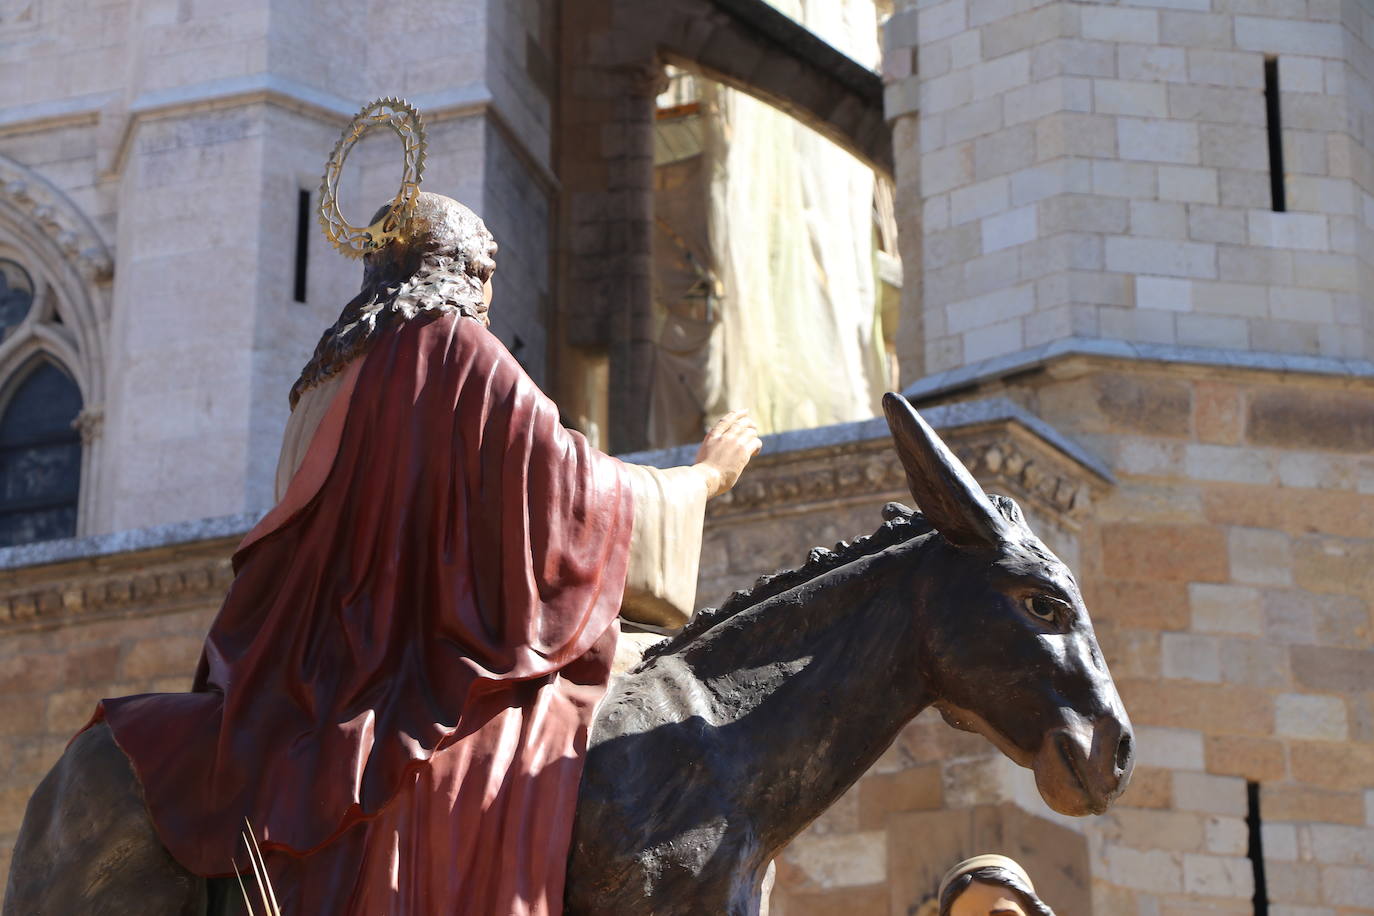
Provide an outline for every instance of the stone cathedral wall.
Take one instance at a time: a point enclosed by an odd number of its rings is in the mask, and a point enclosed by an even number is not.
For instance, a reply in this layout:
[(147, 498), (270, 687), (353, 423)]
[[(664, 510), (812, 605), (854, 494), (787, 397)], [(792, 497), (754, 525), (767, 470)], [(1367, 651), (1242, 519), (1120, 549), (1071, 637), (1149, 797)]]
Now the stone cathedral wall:
[[(1079, 576), (1103, 647), (1139, 736), (1134, 784), (1107, 816), (1073, 821), (1049, 813), (1025, 772), (929, 712), (912, 723), (866, 776), (780, 856), (774, 916), (909, 916), (954, 858), (995, 848), (1018, 855), (1063, 916), (1238, 916), (1253, 913), (1257, 856), (1274, 916), (1374, 914), (1374, 378), (1374, 8), (1368, 0), (898, 0), (884, 36), (906, 279), (899, 351), (914, 397), (969, 409), (942, 429), (988, 489), (1013, 495)], [(0, 154), (41, 174), (113, 244), (118, 259), (103, 321), (108, 399), (88, 534), (236, 512), (212, 521), (0, 552), (0, 871), (4, 871), (28, 794), (102, 696), (188, 687), (204, 632), (228, 584), (231, 548), (263, 506), (288, 386), (306, 352), (353, 288), (353, 276), (311, 235), (308, 305), (289, 302), (291, 195), (311, 187), (353, 100), (405, 81), (436, 106), (428, 186), (476, 202), (508, 245), (496, 283), (508, 310), (497, 328), (535, 373), (549, 361), (550, 276), (555, 22), (552, 0), (473, 4), (433, 28), (451, 55), (414, 66), (396, 18), (374, 8), (371, 37), (332, 6), (305, 2), (269, 18), (265, 4), (108, 3), (82, 17), (53, 17), (54, 4), (26, 0), (0, 21)], [(800, 564), (808, 549), (873, 531), (885, 500), (909, 499), (880, 423), (776, 439), (728, 500), (712, 508), (703, 550), (700, 604), (714, 604), (761, 573)], [(1273, 212), (1265, 92), (1265, 59), (1277, 59), (1288, 212)], [(979, 371), (921, 381), (1017, 358), (1016, 376)], [(1112, 348), (1050, 346), (1067, 340), (1129, 343)], [(136, 52), (139, 83), (116, 93)]]

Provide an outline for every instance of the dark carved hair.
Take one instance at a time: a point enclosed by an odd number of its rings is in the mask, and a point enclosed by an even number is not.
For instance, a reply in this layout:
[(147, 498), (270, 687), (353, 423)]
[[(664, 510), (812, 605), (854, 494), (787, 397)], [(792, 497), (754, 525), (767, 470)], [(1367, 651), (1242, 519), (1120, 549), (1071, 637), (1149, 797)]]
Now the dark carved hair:
[(985, 866), (965, 873), (950, 881), (939, 901), (939, 916), (950, 916), (954, 902), (974, 881), (1003, 888), (1011, 893), (1029, 916), (1055, 916), (1051, 908), (1042, 901), (1020, 876), (1008, 869), (996, 866)]
[[(897, 502), (889, 502), (881, 509), (884, 522), (872, 535), (858, 537), (852, 542), (840, 541), (833, 550), (813, 546), (803, 566), (759, 577), (752, 586), (734, 592), (717, 608), (704, 608), (696, 612), (685, 626), (670, 638), (650, 646), (644, 654), (641, 663), (675, 652), (717, 624), (805, 582), (848, 563), (935, 530), (925, 516)], [(1025, 526), (1021, 510), (1011, 498), (995, 494), (987, 494), (993, 504), (1011, 523)]]
[[(402, 237), (365, 256), (362, 289), (344, 308), (336, 322), (326, 330), (291, 391), (290, 404), (293, 409), (304, 392), (338, 374), (351, 361), (366, 352), (381, 332), (395, 324), (427, 311), (453, 311), (481, 321), (487, 310), (482, 289), (495, 270), (496, 242), (481, 220), (463, 205), (443, 196), (422, 191), (402, 229)], [(385, 212), (385, 206), (372, 218), (375, 223)]]

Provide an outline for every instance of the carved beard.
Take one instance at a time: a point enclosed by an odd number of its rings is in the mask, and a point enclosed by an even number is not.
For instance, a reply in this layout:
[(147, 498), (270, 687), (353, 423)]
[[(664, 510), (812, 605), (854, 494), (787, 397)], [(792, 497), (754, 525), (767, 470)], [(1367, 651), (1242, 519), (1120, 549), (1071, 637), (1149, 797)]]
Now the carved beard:
[(338, 320), (324, 332), (310, 360), (291, 389), (289, 403), (293, 410), (303, 393), (340, 373), (353, 360), (367, 352), (380, 333), (399, 321), (409, 320), (427, 311), (455, 311), (489, 325), (488, 308), (482, 289), (495, 264), (488, 258), (470, 268), (448, 253), (426, 253), (409, 276), (401, 276), (394, 259), (366, 271), (363, 289), (344, 308)]

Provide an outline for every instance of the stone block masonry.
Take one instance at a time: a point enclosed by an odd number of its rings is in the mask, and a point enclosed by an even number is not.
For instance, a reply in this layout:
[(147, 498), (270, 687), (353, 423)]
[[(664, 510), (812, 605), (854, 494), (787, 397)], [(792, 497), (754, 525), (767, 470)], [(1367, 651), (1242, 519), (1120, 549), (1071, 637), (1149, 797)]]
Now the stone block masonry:
[[(1373, 53), (1365, 40), (1369, 12), (1360, 4), (1232, 3), (1209, 0), (1136, 0), (1128, 4), (1055, 1), (1031, 4), (900, 3), (888, 27), (887, 53), (914, 54), (919, 66), (892, 81), (919, 90), (919, 107), (890, 114), (917, 123), (920, 151), (904, 151), (897, 170), (913, 174), (927, 218), (923, 231), (925, 267), (919, 307), (928, 316), (921, 360), (927, 372), (951, 369), (1069, 335), (1361, 359), (1374, 355), (1374, 288), (1370, 284), (1374, 232), (1362, 201), (1368, 196), (1370, 138), (1361, 134)], [(953, 268), (992, 252), (1019, 258), (995, 283), (1008, 290), (1029, 284), (1032, 307), (990, 316), (966, 281), (953, 282)], [(1277, 180), (1286, 188), (1285, 210), (1275, 213), (1271, 191), (1270, 133), (1285, 153)], [(1281, 268), (1266, 282), (1282, 288), (1255, 294), (1264, 274), (1236, 265), (1257, 256)], [(1266, 107), (1266, 61), (1277, 60), (1277, 122)], [(1091, 203), (1128, 198), (1131, 218), (1124, 225)], [(1047, 245), (1061, 253), (1047, 266)]]
[[(1136, 727), (1147, 784), (1132, 787), (1105, 821), (1121, 829), (1085, 828), (1104, 843), (1102, 877), (1135, 906), (1161, 912), (1248, 912), (1253, 888), (1245, 829), (1247, 781), (1258, 783), (1271, 912), (1370, 913), (1368, 901), (1353, 903), (1345, 883), (1374, 880), (1373, 863), (1335, 850), (1337, 840), (1374, 845), (1366, 804), (1374, 734), (1368, 727), (1374, 588), (1360, 564), (1370, 559), (1372, 496), (1361, 484), (1363, 426), (1337, 417), (1374, 396), (1367, 383), (1351, 392), (1344, 380), (1280, 379), (1217, 369), (1193, 376), (1163, 367), (1110, 370), (1084, 365), (1029, 384), (1021, 391), (1047, 418), (1115, 455), (1121, 484), (1094, 509), (1093, 532), (1084, 531), (1082, 579), (1104, 648)], [(1162, 806), (1180, 820), (1145, 825), (1134, 812), (1159, 810), (1153, 772), (1172, 774)], [(1311, 435), (1282, 436), (1277, 423), (1252, 419), (1278, 414), (1269, 404), (1281, 404)], [(1318, 835), (1334, 837), (1324, 849), (1313, 840)], [(1156, 456), (1147, 462), (1131, 456), (1147, 450)]]
[[(932, 714), (916, 719), (865, 777), (781, 856), (774, 914), (909, 914), (951, 857), (993, 847), (1023, 855), (1059, 913), (1188, 916), (1253, 913), (1249, 783), (1256, 784), (1270, 912), (1296, 916), (1370, 914), (1374, 876), (1374, 529), (1374, 390), (1357, 368), (1374, 355), (1374, 6), (1359, 0), (899, 0), (885, 29), (885, 72), (906, 280), (900, 343), (903, 384), (989, 359), (1018, 372), (995, 382), (934, 386), (926, 401), (998, 394), (1021, 411), (962, 425), (950, 441), (989, 488), (1014, 495), (1076, 572), (1106, 655), (1139, 731), (1140, 761), (1131, 789), (1107, 816), (1068, 823), (1048, 818), (1028, 774)], [(626, 204), (626, 176), (645, 161), (625, 125), (648, 119), (653, 74), (617, 57), (608, 30), (636, 4), (590, 3), (582, 32), (556, 20), (553, 0), (457, 4), (429, 36), (452, 52), (416, 66), (403, 18), (380, 5), (365, 17), (303, 4), (105, 4), (65, 19), (34, 3), (0, 23), (0, 152), (51, 180), (105, 235), (117, 258), (109, 319), (107, 441), (117, 472), (99, 471), (100, 517), (108, 528), (260, 507), (282, 415), (281, 384), (353, 285), (313, 272), (304, 309), (278, 299), (290, 270), (278, 204), (310, 186), (339, 126), (366, 96), (393, 90), (439, 105), (430, 180), (488, 210), (504, 244), (497, 293), (533, 364), (554, 336), (523, 332), (559, 285), (538, 232), (554, 188), (606, 190), (568, 194), (560, 211), (575, 235), (609, 247), (578, 311), (608, 302), (612, 281), (647, 297), (633, 246), (643, 214)], [(31, 788), (101, 695), (185, 688), (205, 626), (227, 584), (230, 537), (222, 532), (174, 547), (131, 543), (102, 558), (28, 555), (0, 579), (0, 868)], [(699, 593), (708, 604), (765, 571), (798, 564), (810, 547), (872, 531), (884, 500), (907, 497), (880, 426), (766, 455), (710, 517)], [(670, 40), (725, 65), (741, 37), (710, 17), (676, 19)], [(576, 46), (607, 73), (575, 67), (564, 82), (584, 93), (557, 118), (554, 62)], [(811, 83), (804, 107), (820, 122), (860, 123)], [(560, 118), (567, 160), (549, 180), (551, 133)], [(353, 60), (367, 37), (367, 65), (339, 71), (330, 61)], [(212, 221), (188, 217), (186, 199), (200, 200)], [(1056, 444), (1034, 432), (1044, 420), (1062, 435)], [(803, 71), (768, 66), (759, 79)]]

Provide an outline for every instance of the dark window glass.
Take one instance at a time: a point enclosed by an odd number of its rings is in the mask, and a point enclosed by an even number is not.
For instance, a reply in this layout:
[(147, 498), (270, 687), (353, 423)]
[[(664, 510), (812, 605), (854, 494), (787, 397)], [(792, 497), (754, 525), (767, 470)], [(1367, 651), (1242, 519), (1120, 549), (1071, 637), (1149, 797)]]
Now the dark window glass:
[(32, 305), (34, 296), (32, 279), (26, 270), (17, 262), (6, 259), (0, 259), (0, 340), (4, 339), (14, 327), (18, 326), (27, 315)]
[(44, 359), (25, 376), (0, 417), (0, 547), (75, 535), (82, 446), (79, 433), (72, 426), (82, 407), (80, 392), (71, 378), (54, 364)]

